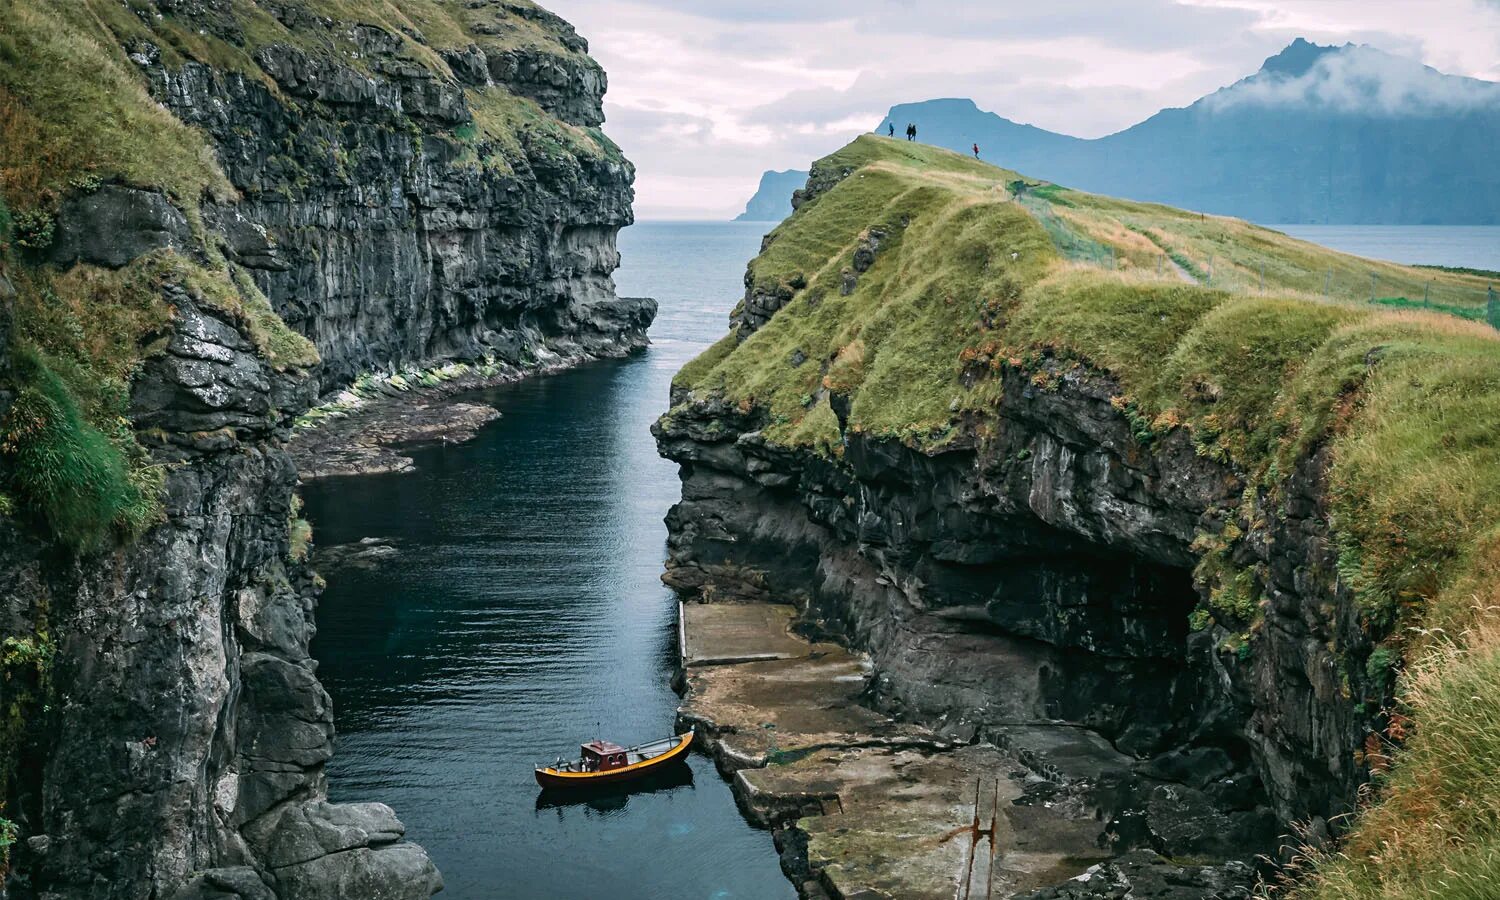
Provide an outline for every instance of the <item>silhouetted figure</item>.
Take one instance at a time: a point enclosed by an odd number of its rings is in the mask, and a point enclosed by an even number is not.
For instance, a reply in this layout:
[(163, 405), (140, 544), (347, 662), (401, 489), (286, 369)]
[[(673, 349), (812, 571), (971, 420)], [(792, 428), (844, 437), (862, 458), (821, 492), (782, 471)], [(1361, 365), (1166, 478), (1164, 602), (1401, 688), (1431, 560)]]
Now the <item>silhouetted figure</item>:
[(894, 138), (894, 122), (888, 124), (888, 136)]
[(980, 158), (980, 150), (979, 146), (976, 141), (973, 145), (973, 153), (976, 160)]
[(917, 127), (913, 124), (908, 124), (906, 133), (908, 141), (914, 141), (917, 133)]

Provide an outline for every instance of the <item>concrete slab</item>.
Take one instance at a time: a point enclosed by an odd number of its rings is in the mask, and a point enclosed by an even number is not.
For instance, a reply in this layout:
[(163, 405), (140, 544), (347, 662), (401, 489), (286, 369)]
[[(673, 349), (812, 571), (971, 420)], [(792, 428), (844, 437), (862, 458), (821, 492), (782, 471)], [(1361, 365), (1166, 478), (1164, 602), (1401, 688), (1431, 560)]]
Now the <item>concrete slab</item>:
[(734, 664), (743, 662), (792, 658), (807, 654), (807, 643), (791, 635), (789, 630), (795, 611), (791, 606), (768, 604), (719, 604), (685, 603), (679, 605), (683, 665), (687, 667)]
[[(806, 836), (808, 873), (833, 897), (992, 900), (1063, 881), (1110, 855), (1098, 846), (1101, 824), (1090, 811), (1030, 802), (1023, 787), (1033, 776), (1012, 756), (992, 745), (959, 745), (918, 726), (899, 722), (860, 704), (871, 670), (867, 659), (834, 644), (812, 644), (789, 633), (792, 608), (767, 605), (686, 605), (681, 623), (691, 659), (721, 661), (685, 668), (686, 694), (679, 718), (697, 726), (721, 770), (733, 776), (736, 795), (750, 820), (765, 827), (796, 828)], [(748, 652), (776, 654), (774, 658), (732, 661)]]
[(1098, 823), (1089, 817), (1072, 818), (1041, 808), (1017, 804), (1024, 795), (1016, 763), (993, 746), (975, 745), (943, 752), (871, 747), (823, 750), (788, 763), (741, 771), (736, 777), (746, 807), (764, 807), (768, 813), (791, 812), (787, 800), (793, 797), (803, 813), (795, 825), (807, 834), (808, 863), (840, 897), (860, 893), (914, 900), (1003, 897), (1061, 882), (1110, 855), (1097, 847)]

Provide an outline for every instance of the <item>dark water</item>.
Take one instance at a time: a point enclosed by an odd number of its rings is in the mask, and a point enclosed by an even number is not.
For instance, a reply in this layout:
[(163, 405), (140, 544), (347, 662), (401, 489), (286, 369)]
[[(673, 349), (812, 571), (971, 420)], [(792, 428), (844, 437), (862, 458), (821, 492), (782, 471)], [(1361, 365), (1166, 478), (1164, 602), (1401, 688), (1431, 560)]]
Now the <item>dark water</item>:
[(746, 825), (710, 763), (694, 756), (689, 774), (644, 792), (573, 805), (539, 806), (531, 768), (597, 735), (632, 744), (670, 734), (677, 699), (666, 684), (672, 662), (675, 601), (660, 583), (665, 535), (662, 517), (679, 492), (675, 466), (658, 459), (647, 427), (666, 406), (670, 375), (726, 329), (725, 315), (740, 293), (744, 263), (755, 253), (764, 226), (662, 224), (635, 225), (620, 237), (625, 264), (616, 277), (622, 294), (657, 296), (662, 306), (647, 354), (488, 392), (503, 416), (471, 443), (416, 453), (417, 473), (315, 483), (304, 492), (319, 543), (326, 546), (373, 536), (393, 539), (401, 554), (373, 570), (337, 569), (322, 600), (313, 650), (335, 705), (339, 736), (329, 778), (333, 799), (388, 801), (442, 869), (452, 900), (484, 898), (790, 898), (794, 893), (779, 871), (769, 836)]

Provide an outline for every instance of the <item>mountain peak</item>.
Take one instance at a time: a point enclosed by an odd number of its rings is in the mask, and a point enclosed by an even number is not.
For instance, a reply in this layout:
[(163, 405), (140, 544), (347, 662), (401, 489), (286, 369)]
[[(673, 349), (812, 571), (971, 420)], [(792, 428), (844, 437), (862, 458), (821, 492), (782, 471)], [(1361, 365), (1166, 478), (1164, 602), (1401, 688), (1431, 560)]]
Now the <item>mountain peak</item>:
[(1265, 60), (1260, 70), (1263, 74), (1276, 74), (1294, 78), (1300, 77), (1308, 73), (1323, 56), (1337, 52), (1342, 48), (1330, 45), (1319, 45), (1299, 37), (1279, 53)]

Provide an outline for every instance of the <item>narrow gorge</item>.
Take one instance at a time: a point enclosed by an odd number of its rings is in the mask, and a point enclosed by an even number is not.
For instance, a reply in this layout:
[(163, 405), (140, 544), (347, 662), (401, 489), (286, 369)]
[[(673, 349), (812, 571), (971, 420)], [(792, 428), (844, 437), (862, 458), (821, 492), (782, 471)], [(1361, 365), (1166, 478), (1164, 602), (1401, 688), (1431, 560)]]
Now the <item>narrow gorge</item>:
[[(1434, 651), (1414, 629), (1465, 623), (1493, 535), (1478, 509), (1495, 510), (1492, 481), (1465, 481), (1467, 496), (1432, 492), (1441, 474), (1489, 464), (1493, 438), (1444, 438), (1457, 411), (1492, 424), (1492, 410), (1476, 398), (1497, 374), (1494, 331), (1446, 317), (1379, 313), (1355, 298), (1316, 296), (1320, 272), (1381, 264), (1380, 277), (1420, 284), (1424, 273), (1336, 254), (1242, 222), (1081, 194), (929, 148), (867, 135), (815, 165), (793, 216), (765, 237), (726, 337), (677, 375), (668, 412), (654, 427), (661, 453), (681, 465), (682, 499), (671, 511), (667, 581), (684, 598), (689, 643), (701, 604), (791, 604), (793, 634), (846, 647), (868, 662), (857, 693), (810, 693), (827, 722), (788, 729), (774, 700), (745, 712), (725, 692), (760, 679), (792, 692), (827, 649), (787, 650), (801, 668), (741, 652), (749, 666), (688, 669), (686, 715), (705, 728), (743, 803), (778, 831), (784, 866), (804, 896), (976, 896), (1244, 898), (1271, 866), (1326, 849), (1367, 801), (1361, 787), (1388, 770), (1417, 714), (1392, 701), (1402, 660)], [(899, 841), (850, 800), (880, 784), (895, 803), (942, 796), (953, 828), (996, 847), (983, 882), (933, 822), (914, 823)], [(966, 747), (993, 747), (1000, 757), (950, 785), (910, 774)], [(1083, 839), (1073, 861), (1038, 858), (1038, 807)], [(1204, 258), (1219, 253), (1217, 273), (1175, 271), (1177, 258)], [(1393, 821), (1380, 816), (1351, 845), (1368, 848)], [(995, 823), (986, 827), (987, 776), (997, 779)], [(866, 724), (851, 728), (847, 703), (870, 709)], [(927, 756), (896, 761), (917, 734)], [(1256, 272), (1276, 273), (1268, 288), (1247, 288)], [(1391, 865), (1375, 848), (1359, 865)], [(764, 718), (774, 741), (748, 733)]]
[(441, 875), (386, 805), (327, 803), (324, 767), (333, 749), (333, 712), (307, 652), (321, 579), (310, 570), (289, 445), (299, 415), (365, 375), (391, 382), (489, 384), (643, 347), (655, 302), (614, 296), (615, 233), (631, 221), (633, 167), (600, 129), (606, 78), (570, 25), (526, 0), (401, 4), (101, 0), (56, 4), (0, 2), (0, 450), (0, 623), (4, 639), (3, 811), (11, 898), (424, 898), (441, 888)]

